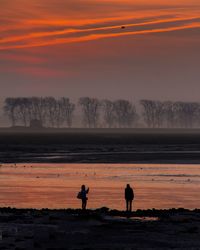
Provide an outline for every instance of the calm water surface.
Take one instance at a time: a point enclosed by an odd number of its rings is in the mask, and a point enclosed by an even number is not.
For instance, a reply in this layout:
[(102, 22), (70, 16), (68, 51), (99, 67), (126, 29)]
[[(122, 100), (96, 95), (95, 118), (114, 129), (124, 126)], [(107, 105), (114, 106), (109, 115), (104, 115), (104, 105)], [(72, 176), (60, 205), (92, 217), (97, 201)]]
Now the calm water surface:
[(95, 208), (105, 206), (118, 209), (124, 209), (124, 187), (129, 182), (134, 188), (135, 194), (134, 209), (185, 207), (183, 208), (200, 208), (200, 165), (182, 165), (152, 164), (19, 164), (15, 165), (11, 164), (3, 164), (0, 168), (0, 206), (7, 206), (23, 208), (76, 208), (80, 207), (80, 202), (76, 197), (82, 183), (90, 187), (88, 206), (90, 208)]

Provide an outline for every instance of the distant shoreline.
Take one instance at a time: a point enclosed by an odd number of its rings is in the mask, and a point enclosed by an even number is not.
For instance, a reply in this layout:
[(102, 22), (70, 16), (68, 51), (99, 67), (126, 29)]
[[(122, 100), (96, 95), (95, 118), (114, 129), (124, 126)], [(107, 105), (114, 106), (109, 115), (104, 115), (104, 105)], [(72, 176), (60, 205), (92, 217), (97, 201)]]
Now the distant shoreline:
[(191, 133), (200, 134), (200, 128), (148, 128), (98, 128), (82, 128), (77, 127), (69, 128), (65, 127), (61, 128), (50, 128), (46, 127), (40, 128), (34, 128), (21, 126), (17, 126), (15, 127), (0, 127), (0, 133), (5, 132), (14, 132), (25, 133), (29, 132), (40, 133), (46, 132), (47, 133), (56, 133), (54, 132), (68, 133), (116, 133), (141, 134), (139, 133), (150, 134), (148, 133), (163, 134), (167, 133), (174, 134), (186, 134)]

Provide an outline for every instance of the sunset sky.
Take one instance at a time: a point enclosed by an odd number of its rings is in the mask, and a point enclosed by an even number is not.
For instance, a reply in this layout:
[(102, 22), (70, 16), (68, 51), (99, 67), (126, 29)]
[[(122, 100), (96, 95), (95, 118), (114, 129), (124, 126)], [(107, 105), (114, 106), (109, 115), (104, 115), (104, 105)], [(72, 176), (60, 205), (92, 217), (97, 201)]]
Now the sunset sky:
[(67, 96), (74, 98), (87, 95), (102, 98), (126, 98), (137, 101), (141, 98), (152, 98), (168, 100), (200, 100), (200, 0), (194, 0), (108, 0), (0, 0), (0, 98), (11, 96), (44, 96), (48, 95), (59, 96)]

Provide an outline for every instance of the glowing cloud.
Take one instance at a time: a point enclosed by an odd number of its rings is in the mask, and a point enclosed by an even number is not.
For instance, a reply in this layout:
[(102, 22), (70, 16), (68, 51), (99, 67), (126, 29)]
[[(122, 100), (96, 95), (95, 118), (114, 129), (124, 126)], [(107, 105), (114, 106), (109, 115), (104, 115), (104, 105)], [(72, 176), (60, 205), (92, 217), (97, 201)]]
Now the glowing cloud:
[[(70, 0), (68, 4), (72, 9), (71, 13), (67, 13), (66, 18), (53, 16), (51, 7), (56, 6), (53, 0), (51, 0), (52, 5), (48, 5), (47, 10), (43, 11), (38, 1), (36, 5), (30, 0), (28, 7), (33, 9), (32, 13), (29, 17), (22, 13), (19, 18), (16, 16), (10, 17), (10, 22), (5, 21), (5, 11), (2, 20), (2, 24), (0, 28), (1, 33), (0, 42), (0, 50), (18, 49), (45, 46), (51, 46), (59, 44), (68, 43), (81, 42), (106, 38), (112, 38), (121, 36), (147, 34), (173, 31), (194, 28), (199, 28), (200, 20), (200, 12), (196, 8), (188, 10), (184, 8), (163, 5), (162, 8), (154, 10), (138, 9), (138, 5), (131, 5), (129, 0), (127, 2), (128, 6), (132, 6), (135, 11), (116, 9), (119, 10), (111, 14), (99, 15), (95, 16), (90, 13), (90, 8), (83, 13), (88, 12), (89, 18), (82, 15), (80, 18), (74, 18), (75, 7)], [(14, 1), (13, 8), (17, 9), (16, 5), (20, 0)], [(113, 8), (112, 5), (106, 4), (108, 9)], [(84, 2), (91, 6), (91, 1), (86, 1)], [(40, 7), (36, 13), (35, 5)], [(119, 0), (117, 5), (122, 6), (122, 4)], [(99, 8), (99, 1), (95, 2)], [(21, 4), (25, 4), (25, 2), (21, 0)], [(104, 1), (103, 3), (104, 8), (106, 3)], [(60, 0), (60, 3), (65, 3)]]

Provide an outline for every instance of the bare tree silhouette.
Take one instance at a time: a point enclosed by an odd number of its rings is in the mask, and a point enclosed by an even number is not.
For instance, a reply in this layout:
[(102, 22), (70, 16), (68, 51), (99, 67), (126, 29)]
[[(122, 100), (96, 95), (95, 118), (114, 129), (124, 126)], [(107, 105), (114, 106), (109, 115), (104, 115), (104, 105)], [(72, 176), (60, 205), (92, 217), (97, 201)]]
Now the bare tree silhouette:
[(80, 104), (82, 108), (83, 120), (85, 126), (91, 128), (95, 128), (99, 125), (98, 124), (100, 113), (101, 102), (98, 99), (94, 98), (87, 97), (83, 97), (79, 99), (79, 104)]
[(17, 114), (16, 110), (17, 106), (17, 99), (15, 98), (6, 98), (4, 104), (5, 102), (4, 107), (4, 111), (5, 113), (8, 117), (11, 122), (11, 125), (14, 126), (16, 125), (17, 118)]
[(119, 128), (128, 127), (132, 127), (134, 122), (136, 122), (138, 118), (138, 115), (137, 115), (135, 106), (130, 102), (126, 100), (121, 99), (114, 102), (114, 108), (116, 116), (116, 120)]
[(114, 102), (113, 102), (109, 100), (104, 100), (102, 101), (103, 115), (104, 121), (106, 125), (109, 128), (115, 127), (116, 120), (115, 107)]

